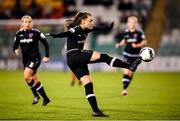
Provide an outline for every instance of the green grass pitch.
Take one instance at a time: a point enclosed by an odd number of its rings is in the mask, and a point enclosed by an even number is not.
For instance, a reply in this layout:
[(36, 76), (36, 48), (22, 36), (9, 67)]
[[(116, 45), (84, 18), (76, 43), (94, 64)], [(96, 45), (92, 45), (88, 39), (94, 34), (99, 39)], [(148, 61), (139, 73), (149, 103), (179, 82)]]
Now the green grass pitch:
[(123, 97), (121, 94), (122, 88), (121, 80), (122, 76), (121, 72), (108, 73), (102, 72), (92, 72), (92, 77), (94, 84), (94, 89), (97, 99), (99, 106), (106, 114), (111, 116), (107, 118), (96, 118), (91, 116), (92, 112), (90, 107), (86, 99), (83, 86), (76, 85), (72, 88), (70, 85), (71, 74), (68, 72), (46, 71), (40, 71), (39, 74), (40, 79), (43, 84), (46, 91), (52, 102), (46, 106), (41, 106), (42, 102), (42, 97), (38, 104), (33, 106), (31, 104), (32, 99), (32, 95), (30, 90), (23, 79), (23, 71), (4, 71), (0, 70), (0, 119), (6, 119), (33, 120), (38, 119), (45, 120), (43, 119), (62, 120), (128, 120), (153, 120), (180, 120), (180, 73), (154, 73), (136, 73), (130, 86), (128, 91), (129, 93), (127, 97)]

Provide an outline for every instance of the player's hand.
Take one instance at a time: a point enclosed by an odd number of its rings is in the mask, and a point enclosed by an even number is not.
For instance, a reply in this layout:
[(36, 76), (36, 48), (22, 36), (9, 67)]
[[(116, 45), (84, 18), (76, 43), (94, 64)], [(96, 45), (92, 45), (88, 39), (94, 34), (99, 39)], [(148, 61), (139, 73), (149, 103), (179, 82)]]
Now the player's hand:
[(131, 44), (133, 48), (138, 48), (137, 44), (133, 43)]
[(51, 36), (51, 34), (49, 33), (44, 34), (47, 36)]
[(19, 53), (19, 49), (16, 49), (15, 52), (15, 53), (18, 57)]
[(115, 46), (116, 48), (120, 48), (121, 47), (119, 43), (118, 42)]
[(49, 57), (43, 57), (42, 61), (46, 63), (49, 61)]
[(113, 20), (110, 24), (110, 29), (112, 29), (114, 25), (114, 21)]

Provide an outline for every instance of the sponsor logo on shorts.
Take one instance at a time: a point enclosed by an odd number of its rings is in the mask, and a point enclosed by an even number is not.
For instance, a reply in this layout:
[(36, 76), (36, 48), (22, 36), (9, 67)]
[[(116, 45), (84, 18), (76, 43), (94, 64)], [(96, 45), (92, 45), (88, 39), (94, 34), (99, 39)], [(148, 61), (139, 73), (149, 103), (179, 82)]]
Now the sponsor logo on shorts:
[(34, 65), (34, 62), (31, 62), (29, 66), (31, 69)]

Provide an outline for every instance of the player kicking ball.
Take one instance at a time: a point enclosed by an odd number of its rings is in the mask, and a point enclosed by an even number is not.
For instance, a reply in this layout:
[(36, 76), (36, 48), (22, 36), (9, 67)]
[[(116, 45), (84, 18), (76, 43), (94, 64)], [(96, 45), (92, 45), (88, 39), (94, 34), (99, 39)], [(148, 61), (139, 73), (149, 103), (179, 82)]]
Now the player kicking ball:
[(69, 22), (66, 22), (65, 26), (67, 31), (56, 34), (50, 33), (45, 34), (48, 36), (51, 36), (55, 38), (67, 37), (67, 49), (66, 51), (67, 63), (72, 72), (76, 75), (77, 79), (81, 81), (83, 83), (85, 90), (85, 94), (88, 101), (93, 111), (92, 116), (97, 117), (108, 117), (108, 115), (107, 115), (101, 111), (97, 103), (96, 97), (94, 92), (93, 83), (89, 73), (88, 64), (93, 63), (98, 63), (102, 62), (107, 64), (113, 67), (122, 68), (127, 68), (133, 71), (134, 71), (141, 60), (137, 60), (133, 62), (135, 63), (130, 64), (119, 59), (97, 51), (83, 49), (84, 47), (85, 41), (89, 33), (93, 31), (111, 31), (113, 27), (114, 23), (113, 22), (107, 26), (95, 27), (93, 25), (93, 18), (91, 14), (86, 12), (80, 12), (71, 20), (66, 20)]

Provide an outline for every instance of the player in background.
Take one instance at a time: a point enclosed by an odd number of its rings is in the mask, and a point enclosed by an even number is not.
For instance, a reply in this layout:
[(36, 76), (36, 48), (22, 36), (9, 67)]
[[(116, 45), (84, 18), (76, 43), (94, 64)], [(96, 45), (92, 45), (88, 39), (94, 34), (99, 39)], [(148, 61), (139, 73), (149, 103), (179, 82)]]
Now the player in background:
[[(146, 45), (146, 40), (144, 32), (140, 29), (140, 26), (139, 26), (137, 17), (133, 16), (129, 16), (127, 22), (127, 28), (124, 33), (123, 38), (120, 42), (115, 45), (117, 47), (115, 48), (120, 48), (121, 46), (126, 45), (124, 50), (123, 53), (123, 58), (124, 62), (130, 63), (130, 64), (134, 62), (139, 56), (139, 53), (142, 47)], [(130, 84), (133, 77), (134, 72), (131, 70), (127, 68), (123, 70), (123, 80), (122, 78), (123, 88), (122, 95), (124, 95), (124, 96), (128, 94), (127, 89), (129, 85)]]
[(46, 94), (44, 89), (43, 86), (39, 80), (37, 73), (37, 70), (41, 63), (41, 55), (40, 55), (38, 42), (41, 41), (41, 42), (44, 46), (45, 50), (45, 57), (43, 57), (42, 61), (44, 62), (48, 62), (49, 60), (49, 46), (43, 33), (36, 29), (32, 28), (33, 24), (32, 18), (30, 16), (26, 15), (24, 16), (23, 16), (21, 20), (21, 24), (20, 28), (17, 32), (14, 38), (14, 41), (13, 50), (17, 56), (21, 53), (20, 52), (19, 45), (21, 48), (21, 50), (24, 68), (24, 79), (27, 83), (31, 89), (34, 96), (32, 103), (33, 104), (39, 103), (38, 102), (40, 98), (39, 94), (43, 97), (43, 101), (42, 105), (44, 106), (48, 104), (50, 101)]
[(73, 86), (74, 86), (77, 81), (79, 86), (80, 85), (83, 83), (77, 79), (74, 73), (71, 73), (71, 81), (70, 85)]
[(102, 112), (99, 108), (97, 104), (96, 97), (93, 90), (93, 85), (88, 68), (87, 64), (92, 63), (104, 62), (113, 67), (124, 68), (128, 68), (134, 71), (141, 60), (142, 59), (137, 59), (133, 64), (129, 64), (120, 60), (121, 59), (110, 57), (109, 55), (95, 51), (91, 50), (87, 50), (83, 49), (85, 41), (89, 33), (93, 31), (111, 31), (113, 27), (113, 21), (110, 25), (102, 27), (93, 27), (93, 18), (91, 14), (86, 12), (80, 12), (73, 18), (75, 19), (69, 20), (69, 21), (66, 27), (68, 31), (57, 34), (48, 33), (46, 34), (55, 38), (67, 37), (67, 49), (66, 53), (67, 57), (67, 63), (69, 67), (76, 76), (84, 85), (86, 97), (93, 111), (92, 116), (99, 117), (107, 117), (107, 115)]

